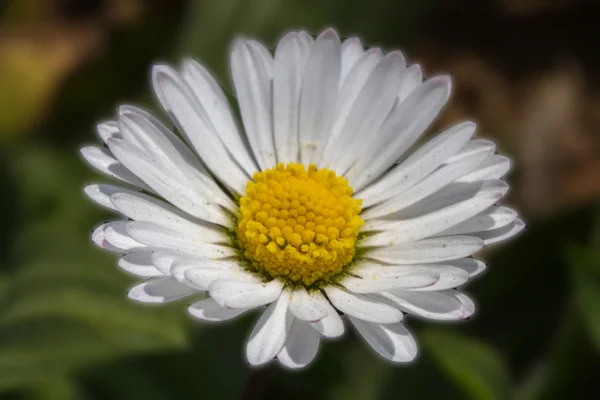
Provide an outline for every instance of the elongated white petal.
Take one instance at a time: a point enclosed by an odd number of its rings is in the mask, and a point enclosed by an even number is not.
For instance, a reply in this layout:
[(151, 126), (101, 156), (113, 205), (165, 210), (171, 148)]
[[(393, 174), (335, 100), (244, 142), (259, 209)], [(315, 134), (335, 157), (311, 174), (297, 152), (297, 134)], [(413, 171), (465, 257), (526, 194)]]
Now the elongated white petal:
[(399, 322), (402, 318), (402, 313), (397, 309), (387, 304), (382, 303), (372, 299), (365, 295), (353, 294), (345, 290), (331, 286), (324, 289), (332, 304), (341, 311), (347, 314), (363, 320), (380, 323), (392, 323)]
[(311, 48), (305, 44), (298, 33), (292, 31), (280, 41), (276, 50), (274, 63), (273, 90), (273, 123), (275, 147), (278, 162), (297, 162), (299, 155), (299, 132), (298, 128), (299, 118), (300, 90)]
[(370, 75), (355, 102), (337, 140), (345, 144), (344, 149), (335, 160), (335, 168), (340, 174), (348, 171), (346, 175), (349, 180), (353, 181), (357, 169), (349, 169), (361, 157), (363, 149), (373, 141), (372, 133), (379, 130), (396, 102), (397, 93), (401, 85), (406, 67), (404, 58), (400, 52), (391, 52), (380, 61)]
[(414, 359), (417, 354), (417, 346), (412, 336), (401, 323), (385, 325), (367, 322), (350, 316), (350, 319), (358, 331), (377, 353), (386, 359), (395, 362), (408, 362)]
[(207, 298), (192, 304), (188, 307), (188, 312), (194, 317), (205, 321), (216, 322), (220, 322), (232, 319), (242, 314), (247, 311), (252, 310), (249, 308), (246, 309), (242, 308), (229, 308), (221, 306), (211, 298)]
[(260, 284), (260, 279), (256, 276), (240, 267), (235, 267), (210, 260), (183, 260), (176, 263), (182, 267), (188, 267), (185, 272), (186, 278), (200, 287), (208, 288), (211, 283), (218, 280), (228, 280), (241, 281)]
[(368, 207), (401, 194), (423, 179), (460, 150), (475, 132), (476, 127), (474, 123), (466, 122), (452, 127), (431, 139), (391, 170), (378, 181), (357, 194), (363, 201), (363, 207)]
[(476, 237), (470, 236), (443, 236), (402, 244), (368, 249), (363, 257), (370, 258), (384, 262), (398, 264), (416, 264), (437, 262), (457, 259), (469, 256), (482, 248), (484, 244), (482, 240)]
[(308, 60), (301, 90), (299, 134), (300, 142), (300, 159), (303, 164), (317, 163), (323, 151), (330, 132), (337, 103), (338, 97), (341, 67), (340, 43), (336, 32), (329, 28), (319, 36), (312, 47), (310, 55)]
[(236, 250), (230, 247), (212, 244), (203, 242), (201, 237), (196, 237), (156, 224), (148, 222), (136, 221), (126, 223), (126, 230), (129, 235), (137, 241), (153, 248), (172, 250), (212, 259), (228, 257), (236, 255)]
[(510, 170), (511, 162), (509, 158), (499, 155), (493, 155), (482, 163), (477, 170), (459, 179), (462, 182), (473, 182), (479, 180), (500, 179)]
[[(472, 199), (479, 196), (485, 196), (489, 194), (506, 193), (508, 190), (508, 186), (505, 182), (498, 180), (486, 180), (466, 183), (462, 182), (454, 182), (438, 192), (415, 204), (406, 208), (399, 212), (385, 217), (390, 220), (410, 219), (438, 211), (450, 206)], [(367, 224), (379, 224), (374, 220), (370, 220)]]
[(125, 253), (127, 252), (110, 244), (105, 238), (105, 230), (110, 223), (105, 223), (95, 228), (91, 235), (91, 238), (94, 243), (101, 248), (115, 253)]
[(449, 206), (422, 216), (406, 220), (377, 223), (367, 226), (369, 222), (364, 225), (366, 230), (376, 227), (377, 230), (386, 230), (368, 237), (361, 242), (361, 246), (376, 246), (391, 245), (419, 240), (439, 233), (466, 220), (488, 208), (500, 199), (506, 192), (509, 186), (505, 185), (490, 193), (486, 192), (481, 193), (476, 196), (464, 201)]
[(186, 254), (175, 251), (169, 251), (162, 250), (158, 251), (153, 251), (151, 254), (151, 261), (154, 266), (165, 275), (171, 275), (171, 267), (174, 262), (178, 259), (187, 257)]
[(359, 275), (346, 277), (341, 280), (340, 284), (349, 290), (355, 293), (374, 293), (397, 288), (408, 289), (413, 289), (427, 287), (434, 285), (440, 278), (440, 274), (433, 271), (411, 271), (407, 268), (382, 267), (376, 272), (363, 277)]
[(117, 221), (105, 225), (104, 230), (104, 240), (114, 247), (124, 252), (143, 250), (146, 246), (132, 238), (130, 234), (126, 230), (127, 221)]
[(326, 145), (320, 161), (320, 166), (335, 169), (338, 156), (344, 152), (345, 147), (339, 145), (341, 135), (355, 103), (371, 74), (377, 65), (383, 57), (383, 52), (379, 49), (371, 49), (363, 54), (357, 61), (349, 72), (347, 78), (341, 86), (332, 127), (327, 139)]
[(327, 309), (323, 306), (321, 301), (316, 298), (314, 294), (309, 294), (304, 287), (293, 291), (289, 306), (290, 312), (298, 319), (303, 321), (316, 322), (328, 316)]
[(197, 189), (179, 181), (169, 174), (169, 172), (156, 167), (141, 151), (125, 141), (114, 139), (110, 139), (109, 144), (114, 155), (146, 183), (159, 194), (168, 201), (181, 209), (191, 215), (204, 220), (225, 226), (231, 226), (232, 222), (229, 219), (219, 207), (208, 200), (203, 193), (199, 192)]
[(218, 137), (223, 143), (227, 150), (248, 175), (251, 176), (257, 169), (235, 120), (233, 112), (220, 86), (210, 73), (200, 64), (192, 59), (187, 59), (183, 61), (182, 70), (182, 75), (185, 80), (205, 111)]
[(178, 231), (183, 234), (188, 234), (205, 242), (212, 243), (224, 243), (228, 241), (229, 237), (223, 230), (199, 220), (193, 221), (191, 217), (182, 212), (178, 209), (164, 202), (144, 194), (131, 192), (117, 192), (110, 197), (111, 201), (117, 209), (127, 217), (137, 221), (146, 221), (156, 223)]
[(136, 192), (128, 189), (117, 186), (112, 185), (100, 184), (92, 184), (85, 187), (84, 191), (88, 197), (100, 205), (109, 209), (116, 211), (118, 211), (115, 207), (110, 200), (110, 196), (117, 192), (136, 193)]
[(470, 277), (468, 272), (461, 268), (456, 267), (449, 263), (445, 263), (443, 264), (434, 264), (420, 265), (414, 269), (418, 271), (426, 271), (438, 274), (440, 278), (433, 284), (429, 286), (410, 288), (406, 290), (423, 291), (438, 291), (456, 288), (466, 283)]
[(293, 322), (284, 345), (277, 356), (279, 362), (286, 367), (293, 369), (298, 369), (306, 367), (315, 357), (318, 351), (320, 340), (319, 333), (312, 328), (309, 323), (296, 318)]
[(450, 77), (441, 76), (430, 79), (418, 86), (400, 106), (391, 114), (375, 137), (376, 139), (368, 149), (364, 149), (363, 157), (354, 167), (362, 173), (352, 183), (353, 188), (358, 191), (377, 178), (386, 170), (393, 165), (418, 138), (437, 116), (449, 98), (451, 85)]
[(251, 148), (261, 170), (275, 166), (276, 159), (273, 139), (272, 116), (272, 99), (271, 95), (272, 85), (270, 79), (268, 66), (265, 62), (260, 50), (246, 41), (238, 40), (234, 45), (231, 55), (231, 70), (242, 118)]
[(517, 217), (517, 212), (506, 207), (493, 207), (443, 232), (442, 235), (452, 235), (471, 234), (475, 232), (480, 232), (493, 230), (501, 228), (513, 222)]
[(144, 152), (148, 158), (161, 168), (169, 171), (172, 176), (183, 184), (194, 187), (196, 190), (206, 194), (206, 198), (219, 204), (235, 213), (236, 207), (231, 199), (225, 194), (186, 144), (158, 120), (146, 112), (138, 108), (130, 106), (120, 106), (119, 111), (119, 125), (123, 134), (128, 141), (139, 144), (139, 148)]
[(132, 185), (142, 188), (147, 188), (143, 181), (139, 179), (136, 175), (129, 170), (113, 157), (108, 150), (95, 147), (85, 147), (80, 150), (82, 155), (87, 162), (100, 171), (105, 174)]
[(105, 144), (109, 139), (114, 137), (118, 138), (122, 138), (120, 134), (118, 125), (117, 121), (114, 121), (105, 121), (97, 125), (96, 128), (98, 135)]
[(470, 258), (464, 258), (460, 259), (451, 261), (445, 263), (461, 269), (468, 273), (470, 278), (472, 278), (478, 275), (484, 271), (487, 265), (484, 262)]
[(397, 107), (399, 107), (418, 86), (422, 83), (423, 79), (423, 74), (420, 65), (414, 64), (407, 68), (403, 82), (398, 94), (398, 103)]
[(224, 146), (211, 125), (205, 111), (194, 95), (189, 87), (176, 71), (166, 65), (154, 65), (152, 73), (153, 85), (156, 96), (175, 124), (210, 170), (226, 185), (239, 193), (243, 192), (246, 179), (241, 169), (231, 159)]
[(343, 85), (346, 78), (349, 72), (364, 53), (364, 50), (362, 45), (360, 39), (356, 37), (346, 39), (341, 46), (341, 64), (340, 85)]
[(293, 317), (288, 311), (288, 307), (290, 296), (287, 291), (281, 293), (276, 302), (272, 303), (262, 315), (256, 324), (249, 338), (246, 349), (246, 356), (250, 365), (260, 365), (268, 362), (274, 358), (281, 350), (285, 343), (287, 335), (293, 321)]
[(367, 219), (375, 218), (391, 214), (406, 208), (431, 195), (437, 192), (454, 181), (458, 178), (475, 169), (489, 154), (478, 154), (444, 165), (407, 190), (385, 201), (370, 208), (363, 213), (362, 218)]
[(517, 234), (526, 227), (523, 221), (517, 218), (515, 221), (501, 228), (496, 229), (487, 231), (474, 233), (474, 235), (482, 239), (486, 245), (494, 243), (505, 240)]
[(283, 283), (274, 280), (267, 283), (260, 283), (237, 280), (218, 279), (210, 284), (209, 291), (212, 298), (221, 305), (232, 308), (247, 308), (254, 307), (271, 303), (279, 297), (283, 288)]
[(319, 321), (310, 323), (311, 326), (322, 335), (329, 338), (336, 338), (342, 336), (345, 330), (343, 321), (336, 310), (325, 296), (319, 291), (311, 294), (314, 300), (318, 302), (322, 308), (326, 310), (327, 316)]
[(190, 295), (197, 292), (194, 289), (182, 284), (170, 277), (164, 277), (160, 278), (153, 278), (134, 287), (129, 291), (128, 296), (133, 300), (146, 303), (164, 303), (174, 301)]
[(437, 291), (427, 292), (394, 290), (394, 291), (380, 293), (399, 307), (403, 312), (414, 314), (425, 318), (441, 320), (455, 320), (467, 318), (474, 313), (474, 305), (467, 296), (453, 290)]
[(161, 276), (164, 274), (156, 268), (152, 263), (151, 258), (151, 253), (147, 252), (141, 253), (132, 253), (124, 255), (118, 262), (118, 265), (124, 270), (132, 274), (143, 277), (154, 277)]

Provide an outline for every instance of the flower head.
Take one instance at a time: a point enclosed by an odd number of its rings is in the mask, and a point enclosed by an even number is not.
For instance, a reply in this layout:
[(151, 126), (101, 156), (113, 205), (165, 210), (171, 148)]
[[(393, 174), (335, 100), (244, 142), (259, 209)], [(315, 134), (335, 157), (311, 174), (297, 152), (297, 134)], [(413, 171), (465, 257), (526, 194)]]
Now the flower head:
[(148, 279), (130, 290), (129, 297), (142, 302), (164, 303), (188, 296), (200, 296), (189, 307), (190, 315), (206, 321), (225, 321), (251, 310), (265, 308), (248, 340), (246, 353), (249, 364), (260, 365), (276, 358), (285, 366), (296, 369), (308, 365), (317, 353), (321, 338), (340, 337), (350, 322), (378, 354), (394, 362), (407, 362), (417, 355), (417, 345), (401, 321), (406, 313), (437, 320), (460, 320), (474, 313), (473, 301), (455, 289), (483, 270), (485, 264), (469, 257), (486, 245), (516, 234), (524, 226), (512, 209), (494, 205), (507, 193), (508, 185), (500, 179), (509, 169), (509, 159), (495, 154), (495, 145), (488, 140), (472, 139), (476, 124), (464, 121), (420, 145), (415, 145), (449, 98), (450, 78), (443, 76), (423, 80), (419, 65), (407, 66), (401, 53), (364, 48), (356, 37), (341, 42), (330, 28), (314, 39), (305, 32), (290, 32), (279, 43), (273, 54), (257, 41), (235, 41), (231, 55), (231, 68), (243, 129), (219, 85), (202, 65), (186, 59), (178, 71), (164, 64), (153, 67), (153, 90), (181, 137), (156, 118), (137, 107), (120, 106), (116, 120), (99, 124), (98, 133), (108, 148), (83, 147), (82, 154), (92, 166), (122, 182), (121, 186), (94, 184), (84, 189), (91, 199), (129, 218), (101, 225), (93, 233), (93, 241), (106, 250), (122, 254), (119, 264), (126, 271)]

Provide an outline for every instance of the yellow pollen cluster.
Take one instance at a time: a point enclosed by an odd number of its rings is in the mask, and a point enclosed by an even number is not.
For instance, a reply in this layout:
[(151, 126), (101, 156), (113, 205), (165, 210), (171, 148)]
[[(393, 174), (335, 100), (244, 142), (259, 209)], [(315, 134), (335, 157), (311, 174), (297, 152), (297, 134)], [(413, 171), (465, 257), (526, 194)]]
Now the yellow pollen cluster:
[(238, 220), (237, 235), (240, 246), (254, 271), (295, 284), (307, 286), (331, 281), (353, 259), (359, 229), (364, 222), (359, 216), (362, 201), (351, 198), (353, 191), (345, 178), (339, 177), (329, 169), (317, 169), (313, 163), (307, 169), (301, 164), (290, 163), (286, 165), (279, 163), (275, 168), (255, 173), (252, 181), (248, 182), (245, 196), (240, 199), (240, 215)]

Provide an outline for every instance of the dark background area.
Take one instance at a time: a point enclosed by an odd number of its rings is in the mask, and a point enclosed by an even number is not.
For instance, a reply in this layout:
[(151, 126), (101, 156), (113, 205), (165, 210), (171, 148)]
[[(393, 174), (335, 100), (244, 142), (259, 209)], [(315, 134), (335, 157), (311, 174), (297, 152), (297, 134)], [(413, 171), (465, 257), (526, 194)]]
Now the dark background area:
[[(600, 22), (600, 2), (568, 0), (368, 0), (3, 0), (0, 5), (0, 399), (279, 399), (527, 399), (600, 398), (597, 380), (600, 373)], [(157, 112), (148, 89), (150, 64), (159, 61), (176, 62), (190, 54), (214, 71), (226, 89), (231, 86), (227, 65), (229, 42), (238, 34), (259, 38), (271, 47), (285, 31), (302, 28), (316, 34), (324, 27), (334, 26), (343, 37), (358, 35), (366, 46), (403, 49), (408, 61), (421, 63), (426, 74), (452, 73), (455, 93), (433, 130), (467, 118), (478, 122), (480, 136), (495, 139), (501, 151), (515, 159), (508, 202), (521, 212), (529, 227), (510, 243), (487, 248), (481, 255), (489, 269), (465, 289), (476, 300), (477, 312), (468, 322), (447, 324), (407, 318), (407, 325), (417, 335), (421, 355), (410, 365), (392, 365), (381, 360), (350, 331), (341, 340), (323, 343), (317, 361), (305, 371), (291, 373), (275, 365), (253, 371), (246, 366), (242, 350), (255, 314), (224, 325), (203, 324), (185, 315), (186, 300), (162, 308), (131, 303), (125, 295), (134, 279), (118, 269), (115, 257), (92, 246), (90, 229), (115, 216), (94, 206), (83, 194), (83, 184), (106, 181), (82, 163), (77, 148), (96, 141), (94, 124), (112, 116), (118, 104), (133, 103)]]

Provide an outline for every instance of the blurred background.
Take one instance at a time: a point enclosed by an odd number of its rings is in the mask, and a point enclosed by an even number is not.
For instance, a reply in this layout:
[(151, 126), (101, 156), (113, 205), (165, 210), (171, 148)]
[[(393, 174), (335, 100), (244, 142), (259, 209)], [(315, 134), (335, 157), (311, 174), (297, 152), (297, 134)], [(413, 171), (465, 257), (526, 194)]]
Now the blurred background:
[[(0, 11), (0, 399), (281, 399), (600, 399), (600, 86), (600, 2), (578, 0), (155, 0), (1, 0)], [(310, 369), (294, 374), (275, 366), (250, 371), (244, 362), (243, 345), (256, 314), (225, 325), (202, 324), (186, 316), (184, 300), (165, 308), (130, 303), (125, 294), (134, 280), (116, 267), (116, 258), (95, 248), (89, 239), (92, 228), (115, 217), (91, 203), (83, 194), (83, 184), (106, 181), (81, 162), (77, 148), (97, 141), (94, 123), (110, 117), (119, 103), (131, 103), (154, 109), (148, 86), (150, 65), (157, 61), (177, 62), (183, 55), (193, 55), (215, 72), (226, 89), (231, 86), (227, 66), (228, 43), (238, 33), (259, 38), (272, 47), (283, 32), (300, 27), (316, 34), (325, 26), (335, 26), (342, 36), (359, 35), (367, 46), (403, 49), (409, 61), (421, 63), (428, 77), (446, 71), (454, 76), (454, 95), (435, 128), (468, 118), (479, 122), (481, 135), (495, 139), (501, 151), (515, 159), (508, 202), (522, 213), (529, 227), (512, 242), (487, 249), (480, 257), (488, 262), (488, 271), (466, 288), (478, 305), (476, 316), (464, 323), (442, 324), (407, 318), (408, 327), (416, 333), (422, 350), (412, 365), (391, 365), (381, 360), (350, 332), (341, 340), (324, 343), (319, 358)]]

